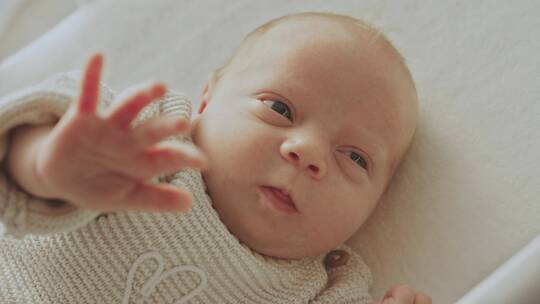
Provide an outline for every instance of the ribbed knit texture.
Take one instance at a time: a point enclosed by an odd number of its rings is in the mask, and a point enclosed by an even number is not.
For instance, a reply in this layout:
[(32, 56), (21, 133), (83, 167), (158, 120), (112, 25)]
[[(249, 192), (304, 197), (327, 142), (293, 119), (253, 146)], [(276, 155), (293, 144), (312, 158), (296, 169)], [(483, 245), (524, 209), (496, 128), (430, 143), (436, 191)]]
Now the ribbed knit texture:
[[(367, 290), (371, 281), (371, 274), (361, 258), (346, 245), (335, 248), (347, 252), (349, 256), (346, 264), (341, 266), (327, 266), (324, 261), (326, 254), (294, 260), (272, 258), (253, 251), (231, 234), (219, 218), (206, 191), (200, 172), (189, 169), (155, 178), (154, 182), (171, 183), (192, 192), (193, 201), (190, 212), (182, 214), (165, 214), (134, 212), (118, 212), (106, 214), (79, 209), (65, 215), (48, 215), (38, 214), (27, 209), (28, 204), (47, 203), (24, 192), (9, 178), (4, 167), (9, 144), (9, 131), (24, 123), (38, 124), (56, 122), (78, 95), (81, 72), (58, 75), (36, 86), (30, 87), (0, 99), (0, 159), (3, 163), (0, 178), (0, 218), (5, 226), (6, 234), (0, 240), (0, 303), (288, 303), (372, 303)], [(134, 126), (151, 117), (162, 115), (191, 116), (191, 105), (184, 95), (169, 91), (165, 97), (147, 106), (134, 122)], [(104, 84), (101, 84), (100, 113), (114, 102), (115, 93)], [(192, 143), (189, 137), (175, 136), (167, 139)]]

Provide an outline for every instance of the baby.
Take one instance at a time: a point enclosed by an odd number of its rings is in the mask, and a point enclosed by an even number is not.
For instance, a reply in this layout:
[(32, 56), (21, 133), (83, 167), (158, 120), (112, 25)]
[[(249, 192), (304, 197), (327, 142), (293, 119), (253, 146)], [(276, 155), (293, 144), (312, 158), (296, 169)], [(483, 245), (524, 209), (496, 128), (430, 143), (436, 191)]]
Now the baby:
[[(48, 302), (83, 302), (128, 303), (137, 299), (158, 303), (373, 303), (367, 291), (372, 276), (360, 257), (344, 244), (369, 217), (406, 153), (416, 130), (417, 98), (413, 80), (399, 53), (381, 33), (355, 18), (327, 13), (301, 13), (272, 20), (249, 34), (225, 66), (212, 73), (204, 89), (197, 115), (190, 120), (191, 106), (184, 96), (157, 84), (148, 90), (130, 89), (119, 97), (99, 81), (103, 59), (99, 53), (89, 61), (79, 88), (76, 75), (66, 74), (3, 98), (0, 107), (1, 158), (3, 163), (0, 215), (11, 237), (0, 240), (0, 298), (19, 303)], [(431, 298), (401, 284), (390, 289), (378, 303), (431, 303)]]

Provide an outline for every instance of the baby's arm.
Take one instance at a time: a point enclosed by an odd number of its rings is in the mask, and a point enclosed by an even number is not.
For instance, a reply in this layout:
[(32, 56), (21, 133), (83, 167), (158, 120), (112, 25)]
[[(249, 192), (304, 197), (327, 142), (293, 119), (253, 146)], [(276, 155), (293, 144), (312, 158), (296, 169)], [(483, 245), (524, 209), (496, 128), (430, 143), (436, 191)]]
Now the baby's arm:
[[(149, 104), (153, 99), (164, 97), (165, 91), (164, 86), (155, 86), (149, 90), (140, 90), (122, 103), (115, 104), (106, 118), (97, 112), (99, 89), (104, 90), (106, 103), (110, 104), (114, 94), (100, 83), (101, 55), (91, 58), (84, 75), (81, 89), (71, 77), (58, 77), (52, 81), (0, 99), (0, 158), (4, 172), (0, 172), (0, 220), (4, 222), (8, 234), (20, 237), (28, 233), (40, 234), (67, 231), (84, 225), (101, 212), (125, 210), (169, 211), (187, 210), (190, 202), (190, 194), (174, 186), (148, 182), (148, 178), (167, 173), (173, 173), (186, 167), (201, 168), (206, 163), (197, 149), (170, 140), (166, 146), (159, 142), (167, 136), (177, 136), (189, 129), (189, 101), (180, 98), (178, 94), (167, 94), (161, 102)], [(52, 116), (60, 116), (60, 120), (52, 126)], [(141, 115), (137, 115), (146, 105), (150, 105)], [(140, 122), (132, 121), (136, 116)], [(10, 136), (14, 145), (10, 146)]]
[(190, 193), (169, 185), (147, 183), (148, 179), (164, 173), (173, 173), (188, 166), (198, 168), (203, 165), (202, 154), (188, 146), (156, 146), (165, 137), (188, 131), (189, 121), (184, 118), (158, 117), (132, 129), (131, 123), (142, 109), (156, 99), (163, 97), (167, 91), (163, 85), (154, 85), (150, 89), (140, 90), (114, 107), (103, 118), (97, 111), (99, 92), (99, 81), (102, 64), (102, 55), (96, 55), (90, 60), (84, 75), (80, 96), (54, 127), (33, 127), (27, 130), (22, 129), (13, 148), (17, 154), (10, 158), (9, 165), (15, 178), (27, 190), (36, 195), (51, 199), (59, 199), (73, 204), (78, 207), (98, 211), (143, 210), (148, 211), (186, 211), (190, 201)]
[[(0, 98), (0, 224), (5, 227), (0, 232), (12, 237), (21, 238), (28, 234), (49, 234), (69, 231), (85, 225), (96, 217), (100, 213), (93, 211), (78, 209), (58, 199), (51, 199), (42, 191), (29, 184), (40, 185), (35, 183), (29, 182), (25, 168), (31, 168), (32, 161), (30, 155), (40, 151), (37, 147), (31, 147), (41, 142), (31, 130), (55, 125), (59, 118), (63, 116), (77, 95), (79, 88), (80, 72), (69, 72), (55, 75), (35, 85), (25, 87)], [(102, 87), (103, 104), (111, 104), (114, 95), (110, 89)], [(12, 146), (13, 142), (17, 147)]]
[[(50, 192), (42, 181), (40, 181), (36, 173), (35, 166), (36, 156), (48, 135), (53, 128), (55, 124), (43, 124), (45, 125), (33, 126), (29, 125), (20, 127), (14, 130), (12, 134), (11, 143), (7, 156), (7, 169), (10, 176), (17, 184), (27, 192), (32, 195), (46, 199), (59, 199)], [(42, 200), (28, 206), (30, 210), (46, 214), (57, 214), (71, 211), (74, 207), (64, 201)], [(57, 201), (57, 205), (52, 203)]]

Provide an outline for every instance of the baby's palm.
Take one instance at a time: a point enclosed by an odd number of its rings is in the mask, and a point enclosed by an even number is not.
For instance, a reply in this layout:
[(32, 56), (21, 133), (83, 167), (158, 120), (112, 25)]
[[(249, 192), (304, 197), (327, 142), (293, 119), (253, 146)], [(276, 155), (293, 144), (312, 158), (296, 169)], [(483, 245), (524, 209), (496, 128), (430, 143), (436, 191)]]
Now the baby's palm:
[(96, 114), (99, 91), (99, 81), (102, 63), (102, 56), (98, 54), (89, 61), (84, 76), (82, 90), (78, 102), (73, 104), (49, 134), (36, 160), (36, 170), (42, 181), (52, 193), (57, 193), (59, 198), (64, 199), (80, 207), (102, 211), (133, 210), (162, 211), (186, 211), (191, 201), (189, 193), (171, 185), (147, 183), (149, 178), (166, 173), (172, 173), (186, 167), (201, 168), (205, 163), (204, 157), (199, 151), (188, 146), (156, 144), (169, 136), (182, 132), (188, 132), (190, 122), (186, 119), (162, 117), (151, 119), (134, 128), (129, 127), (131, 122), (145, 105), (165, 94), (164, 85), (155, 85), (149, 90), (140, 92), (119, 104), (103, 118)]

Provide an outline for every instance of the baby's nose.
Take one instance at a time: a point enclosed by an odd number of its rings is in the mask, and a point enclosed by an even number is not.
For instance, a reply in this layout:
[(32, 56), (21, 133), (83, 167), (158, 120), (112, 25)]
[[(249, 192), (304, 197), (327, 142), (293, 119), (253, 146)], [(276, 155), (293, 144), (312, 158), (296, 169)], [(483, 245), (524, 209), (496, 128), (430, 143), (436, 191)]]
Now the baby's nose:
[(306, 166), (310, 172), (310, 173), (315, 176), (313, 177), (320, 178), (321, 172), (320, 165), (311, 164), (311, 163), (306, 164), (306, 162), (300, 159), (300, 156), (295, 152), (289, 152), (289, 157), (298, 167), (299, 165), (302, 170)]

